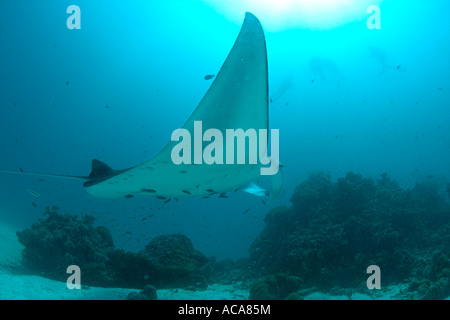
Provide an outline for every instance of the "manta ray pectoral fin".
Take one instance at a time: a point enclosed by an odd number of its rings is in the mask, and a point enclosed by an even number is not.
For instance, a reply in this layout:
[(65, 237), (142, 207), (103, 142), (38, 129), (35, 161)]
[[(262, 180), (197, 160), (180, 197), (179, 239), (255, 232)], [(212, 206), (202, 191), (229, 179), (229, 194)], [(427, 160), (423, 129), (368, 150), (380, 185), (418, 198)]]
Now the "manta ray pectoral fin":
[[(246, 13), (242, 27), (236, 40), (223, 65), (201, 101), (182, 127), (195, 137), (196, 124), (201, 122), (203, 133), (212, 128), (223, 132), (240, 129), (244, 131), (251, 129), (256, 133), (269, 128), (268, 97), (268, 75), (266, 43), (263, 29), (258, 19), (252, 13)], [(217, 164), (211, 165), (204, 163), (179, 166), (172, 161), (172, 151), (179, 141), (171, 140), (159, 153), (145, 162), (131, 168), (116, 171), (99, 160), (93, 160), (91, 173), (86, 177), (78, 177), (47, 174), (34, 174), (38, 175), (85, 180), (84, 186), (87, 193), (96, 198), (109, 199), (131, 198), (138, 194), (155, 196), (161, 198), (174, 198), (191, 197), (225, 193), (260, 177), (259, 164)], [(268, 196), (269, 192), (261, 189), (253, 192)], [(225, 144), (223, 154), (228, 152)]]
[[(214, 128), (225, 134), (227, 129), (234, 130), (241, 129), (245, 131), (251, 129), (257, 132), (268, 130), (269, 124), (268, 101), (268, 75), (266, 43), (262, 27), (258, 19), (252, 13), (246, 13), (242, 27), (236, 40), (223, 65), (197, 107), (181, 128), (192, 136), (196, 136), (196, 124), (201, 123), (202, 133)], [(97, 163), (101, 173), (99, 178), (95, 169), (90, 177), (92, 179), (84, 184), (86, 192), (95, 198), (106, 199), (120, 199), (141, 194), (165, 198), (178, 198), (202, 196), (230, 191), (260, 178), (259, 164), (217, 164), (209, 165), (201, 161), (196, 165), (186, 164), (176, 165), (172, 159), (172, 151), (180, 142), (175, 140), (170, 141), (162, 150), (149, 160), (119, 174), (105, 165)], [(222, 153), (227, 154), (226, 143)], [(269, 196), (263, 191), (263, 196)]]

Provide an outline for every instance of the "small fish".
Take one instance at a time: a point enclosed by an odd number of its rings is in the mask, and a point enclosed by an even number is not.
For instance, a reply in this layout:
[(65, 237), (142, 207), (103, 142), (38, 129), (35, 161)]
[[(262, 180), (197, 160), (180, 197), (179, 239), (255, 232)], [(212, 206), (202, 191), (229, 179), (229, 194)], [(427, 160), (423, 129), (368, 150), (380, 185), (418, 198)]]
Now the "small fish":
[(105, 105), (105, 108), (110, 109), (110, 106), (109, 105)]
[(171, 198), (169, 198), (165, 201), (163, 202), (166, 204), (171, 201)]
[(32, 202), (32, 206), (35, 207), (37, 207), (37, 204), (34, 202)]
[(261, 200), (264, 206), (265, 204), (266, 206), (266, 202), (263, 200)]
[(166, 198), (167, 197), (161, 196), (156, 196), (157, 199), (165, 200)]
[(68, 81), (67, 80), (65, 84), (68, 85), (71, 83)]
[(182, 190), (182, 192), (186, 194), (191, 195), (191, 192), (190, 192), (186, 190)]
[(19, 171), (23, 173), (25, 171), (21, 168), (19, 168)]
[(315, 79), (313, 79), (312, 78), (311, 83), (314, 83), (315, 81)]
[(216, 76), (214, 75), (208, 74), (210, 75), (205, 75), (204, 79), (206, 80), (210, 80), (214, 78)]
[(273, 103), (273, 99), (271, 97), (270, 99), (270, 103)]
[(246, 209), (242, 214), (244, 215), (250, 211), (250, 209)]
[(126, 199), (130, 199), (135, 197), (134, 196), (130, 194), (129, 194), (125, 196)]
[(31, 195), (35, 197), (40, 197), (40, 194), (38, 192), (28, 189), (25, 190)]

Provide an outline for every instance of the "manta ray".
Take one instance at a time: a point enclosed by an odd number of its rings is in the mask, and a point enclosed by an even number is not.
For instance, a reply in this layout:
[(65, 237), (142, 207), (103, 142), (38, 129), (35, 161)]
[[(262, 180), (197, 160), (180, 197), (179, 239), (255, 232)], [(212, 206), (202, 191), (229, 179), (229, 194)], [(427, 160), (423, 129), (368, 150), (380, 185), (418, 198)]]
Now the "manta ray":
[[(40, 175), (83, 180), (86, 192), (95, 198), (112, 199), (131, 198), (138, 195), (151, 195), (162, 199), (207, 196), (239, 190), (256, 190), (243, 187), (260, 178), (260, 169), (263, 164), (174, 164), (170, 157), (176, 142), (171, 140), (161, 151), (144, 163), (122, 170), (115, 170), (99, 160), (92, 160), (92, 168), (89, 176), (73, 176), (24, 172), (21, 168), (20, 172), (2, 171), (9, 173)], [(202, 121), (203, 129), (215, 128), (221, 130), (232, 128), (253, 129), (268, 129), (268, 72), (266, 46), (264, 32), (258, 19), (252, 13), (246, 13), (242, 27), (235, 43), (216, 77), (200, 103), (182, 127), (190, 132), (194, 132), (194, 121)], [(281, 189), (281, 169), (277, 174), (272, 176), (272, 196), (276, 196)], [(267, 194), (259, 190), (255, 194)], [(267, 154), (267, 149), (261, 151)]]

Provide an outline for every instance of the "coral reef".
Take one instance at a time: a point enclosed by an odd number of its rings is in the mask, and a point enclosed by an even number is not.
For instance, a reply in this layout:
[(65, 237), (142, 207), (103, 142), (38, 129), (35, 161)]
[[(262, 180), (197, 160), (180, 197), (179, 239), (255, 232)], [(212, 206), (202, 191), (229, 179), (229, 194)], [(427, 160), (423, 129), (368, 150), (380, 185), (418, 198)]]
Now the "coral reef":
[(106, 267), (108, 257), (114, 249), (113, 241), (110, 233), (104, 226), (93, 227), (94, 218), (87, 216), (80, 219), (76, 216), (67, 214), (58, 214), (58, 207), (46, 208), (45, 214), (47, 219), (36, 222), (31, 228), (17, 233), (18, 239), (25, 247), (22, 253), (22, 266), (32, 269), (49, 278), (66, 282), (68, 276), (66, 270), (69, 265), (78, 265), (83, 272), (83, 280), (91, 285), (105, 285), (112, 284), (112, 279)]
[[(384, 285), (417, 279), (424, 292), (419, 298), (440, 298), (450, 295), (448, 282), (450, 242), (450, 206), (440, 188), (433, 183), (421, 183), (410, 189), (403, 189), (385, 173), (377, 179), (371, 179), (351, 172), (334, 183), (328, 175), (321, 173), (312, 175), (305, 181), (298, 185), (291, 199), (292, 207), (275, 207), (265, 217), (265, 228), (251, 246), (250, 251), (251, 260), (266, 274), (284, 272), (301, 277), (307, 285), (327, 289), (337, 286), (360, 288), (364, 288), (367, 277), (365, 272), (368, 265), (377, 264), (382, 272), (382, 281)], [(412, 291), (419, 285), (412, 284)]]
[(127, 252), (120, 250), (115, 250), (109, 255), (108, 268), (114, 276), (117, 286), (124, 287), (139, 288), (146, 284), (151, 284), (159, 288), (182, 288), (195, 290), (207, 287), (207, 280), (210, 273), (209, 264), (209, 260), (200, 252), (194, 248), (191, 242), (186, 236), (179, 234), (170, 234), (156, 237), (147, 245), (145, 249), (137, 253)]
[(130, 294), (128, 299), (156, 299), (156, 289), (169, 288), (180, 288), (192, 290), (205, 289), (210, 281), (226, 284), (237, 284), (244, 289), (250, 288), (250, 299), (302, 299), (314, 289), (346, 295), (351, 298), (364, 289), (366, 293), (367, 267), (374, 264), (380, 267), (382, 287), (400, 283), (397, 299), (442, 299), (450, 296), (450, 220), (449, 185), (438, 184), (429, 179), (408, 189), (402, 188), (385, 173), (375, 180), (351, 172), (334, 182), (324, 173), (314, 174), (297, 186), (291, 198), (292, 205), (273, 208), (265, 217), (265, 227), (250, 247), (250, 259), (217, 261), (207, 258), (197, 250), (185, 235), (173, 234), (154, 237), (141, 252), (128, 252), (115, 248), (110, 232), (104, 227), (95, 225), (91, 216), (80, 217), (58, 213), (56, 207), (45, 209), (46, 218), (35, 223), (30, 228), (16, 234), (25, 248), (22, 253), (23, 265), (33, 271), (53, 279), (67, 281), (66, 267), (75, 263), (82, 269), (82, 285), (131, 288), (145, 288), (140, 292)]
[(45, 214), (47, 218), (34, 223), (31, 228), (17, 233), (19, 240), (25, 247), (22, 253), (22, 262), (23, 266), (46, 277), (57, 280), (66, 281), (68, 276), (65, 271), (69, 265), (78, 265), (81, 270), (81, 280), (83, 285), (109, 287), (140, 288), (151, 284), (158, 288), (181, 288), (194, 289), (206, 287), (209, 273), (209, 261), (204, 255), (195, 249), (188, 238), (181, 234), (159, 236), (153, 239), (143, 251), (136, 253), (115, 249), (109, 230), (102, 226), (94, 226), (94, 219), (88, 215), (80, 219), (76, 216), (67, 214), (58, 214), (58, 207), (46, 208)]
[(207, 276), (210, 272), (207, 258), (200, 252), (194, 248), (190, 240), (185, 236), (181, 234), (172, 234), (159, 236), (153, 239), (145, 248), (141, 253), (146, 257), (153, 267), (152, 275), (155, 285), (162, 287), (168, 287), (173, 286), (180, 287), (187, 287), (192, 289), (199, 288), (207, 288)]

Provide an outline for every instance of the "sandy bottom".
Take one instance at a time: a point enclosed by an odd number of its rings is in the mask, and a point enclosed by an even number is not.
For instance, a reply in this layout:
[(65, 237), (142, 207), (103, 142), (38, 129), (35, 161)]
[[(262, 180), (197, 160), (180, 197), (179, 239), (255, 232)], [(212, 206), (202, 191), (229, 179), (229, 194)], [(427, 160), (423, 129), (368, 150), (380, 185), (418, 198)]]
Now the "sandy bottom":
[[(81, 289), (68, 289), (65, 282), (50, 280), (41, 276), (24, 274), (21, 265), (21, 254), (23, 247), (18, 241), (15, 228), (0, 224), (0, 300), (116, 300), (124, 300), (130, 292), (136, 292), (141, 291), (134, 289), (87, 287)], [(210, 284), (206, 290), (200, 291), (191, 291), (180, 289), (157, 290), (158, 300), (247, 300), (250, 292), (239, 287), (239, 284), (232, 285)], [(386, 287), (365, 293), (350, 292), (352, 294), (331, 294), (319, 292), (309, 292), (303, 296), (305, 300), (352, 300), (394, 299), (402, 290), (406, 290), (406, 285)]]
[[(12, 274), (4, 271), (0, 273), (0, 299), (7, 300), (106, 300), (124, 300), (130, 292), (137, 292), (140, 290), (117, 288), (105, 288), (93, 287), (71, 290), (67, 288), (66, 283), (47, 279), (39, 276)], [(211, 284), (207, 290), (199, 291), (190, 291), (179, 289), (157, 290), (158, 300), (247, 300), (249, 294), (247, 290), (239, 289), (232, 285)], [(354, 293), (350, 296), (346, 295), (334, 295), (318, 292), (313, 292), (305, 296), (304, 300), (347, 300), (351, 299), (356, 300), (391, 299), (403, 289), (399, 286), (392, 286), (381, 291), (384, 292), (375, 292), (370, 294)]]
[[(137, 292), (140, 290), (117, 288), (103, 288), (95, 287), (83, 288), (79, 290), (75, 289), (71, 290), (67, 288), (66, 283), (47, 279), (39, 276), (29, 275), (15, 275), (5, 272), (0, 272), (0, 299), (5, 300), (125, 300), (127, 296), (130, 292)], [(157, 292), (159, 300), (244, 300), (248, 299), (248, 292), (244, 290), (240, 290), (236, 289), (232, 286), (218, 285), (210, 285), (208, 289), (203, 291), (188, 291), (179, 289), (159, 290)]]

